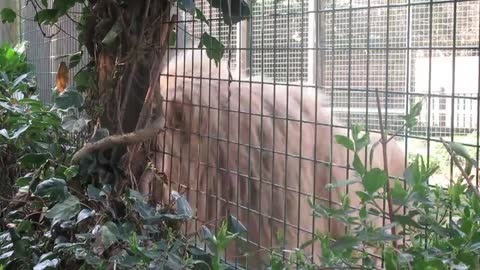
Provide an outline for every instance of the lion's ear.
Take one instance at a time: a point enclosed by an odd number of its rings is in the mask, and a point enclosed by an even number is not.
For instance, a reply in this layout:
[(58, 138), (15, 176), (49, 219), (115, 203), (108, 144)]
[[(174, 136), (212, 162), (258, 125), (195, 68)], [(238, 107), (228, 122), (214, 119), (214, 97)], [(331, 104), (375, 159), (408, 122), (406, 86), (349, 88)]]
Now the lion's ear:
[(59, 66), (56, 77), (56, 88), (57, 90), (60, 94), (64, 92), (67, 87), (69, 80), (69, 70), (65, 62), (62, 61)]

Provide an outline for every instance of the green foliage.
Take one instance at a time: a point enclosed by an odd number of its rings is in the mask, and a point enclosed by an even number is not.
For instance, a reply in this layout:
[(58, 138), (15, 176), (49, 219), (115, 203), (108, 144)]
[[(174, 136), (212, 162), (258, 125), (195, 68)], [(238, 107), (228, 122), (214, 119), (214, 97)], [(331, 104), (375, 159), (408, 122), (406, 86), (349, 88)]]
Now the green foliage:
[[(111, 153), (107, 151), (90, 155), (78, 165), (69, 165), (77, 146), (67, 139), (87, 130), (89, 121), (81, 117), (84, 101), (84, 96), (73, 87), (55, 96), (53, 106), (44, 105), (35, 95), (35, 83), (26, 64), (22, 45), (14, 49), (6, 45), (1, 48), (0, 63), (2, 78), (0, 100), (0, 135), (2, 180), (11, 182), (16, 192), (13, 200), (23, 203), (11, 203), (3, 207), (2, 222), (0, 234), (0, 265), (8, 269), (79, 269), (106, 269), (115, 265), (116, 269), (195, 269), (202, 265), (214, 269), (225, 269), (219, 255), (237, 235), (246, 231), (245, 227), (232, 216), (224, 225), (214, 238), (215, 253), (206, 252), (191, 245), (178, 229), (180, 225), (195, 215), (185, 197), (176, 192), (171, 193), (176, 203), (171, 207), (159, 209), (149, 204), (145, 198), (135, 190), (125, 188), (123, 170), (110, 160)], [(89, 140), (96, 141), (109, 135), (108, 130), (100, 129)]]
[(3, 24), (4, 23), (11, 23), (15, 21), (16, 17), (16, 12), (9, 8), (3, 8), (0, 12), (0, 18)]
[(199, 45), (199, 48), (203, 47), (202, 46), (206, 48), (207, 55), (209, 58), (214, 60), (217, 65), (218, 65), (224, 54), (224, 52), (225, 48), (223, 44), (217, 40), (217, 39), (206, 32), (204, 32), (201, 37)]
[[(429, 179), (439, 166), (428, 166), (421, 156), (417, 156), (405, 171), (404, 181), (397, 180), (393, 181), (390, 190), (382, 189), (388, 181), (386, 173), (380, 168), (365, 169), (365, 167), (357, 157), (357, 152), (368, 144), (368, 132), (361, 136), (360, 127), (353, 127), (352, 139), (342, 136), (336, 136), (337, 143), (355, 152), (354, 158), (359, 164), (353, 166), (362, 181), (348, 180), (330, 184), (328, 188), (333, 189), (361, 182), (366, 192), (360, 191), (354, 194), (359, 197), (361, 203), (358, 210), (350, 208), (350, 195), (344, 197), (341, 205), (329, 206), (323, 203), (312, 205), (315, 215), (322, 218), (333, 218), (347, 225), (347, 235), (334, 240), (329, 233), (316, 235), (314, 239), (322, 244), (322, 267), (363, 267), (367, 269), (375, 269), (375, 258), (367, 251), (377, 248), (383, 248), (384, 268), (389, 269), (478, 269), (480, 264), (480, 221), (477, 216), (480, 211), (479, 198), (473, 187), (469, 186), (462, 181), (452, 182), (447, 189), (429, 185)], [(463, 146), (455, 143), (448, 143), (458, 158), (462, 158), (467, 169), (477, 166), (476, 162)], [(406, 127), (413, 127), (422, 105), (415, 104), (410, 114), (405, 117)], [(392, 209), (385, 208), (378, 204), (378, 199), (392, 201)], [(386, 225), (380, 226), (372, 220), (386, 218)], [(273, 267), (279, 262), (274, 261)]]

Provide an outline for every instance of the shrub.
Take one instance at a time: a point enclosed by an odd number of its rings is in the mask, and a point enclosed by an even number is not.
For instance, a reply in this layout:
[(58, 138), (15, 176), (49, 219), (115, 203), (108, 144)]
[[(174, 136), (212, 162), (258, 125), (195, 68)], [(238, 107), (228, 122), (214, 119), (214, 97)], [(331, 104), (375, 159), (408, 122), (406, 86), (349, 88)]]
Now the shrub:
[[(4, 45), (0, 50), (1, 81), (0, 86), (0, 137), (1, 153), (0, 158), (2, 183), (10, 183), (15, 194), (6, 196), (9, 203), (3, 208), (0, 237), (0, 265), (8, 269), (107, 269), (115, 265), (116, 269), (181, 269), (185, 268), (208, 269), (225, 268), (220, 261), (221, 252), (236, 235), (235, 228), (243, 228), (240, 223), (230, 216), (228, 226), (213, 236), (206, 228), (202, 229), (204, 239), (212, 247), (209, 253), (195, 247), (177, 230), (182, 223), (192, 218), (193, 212), (184, 197), (173, 191), (173, 205), (160, 209), (153, 206), (138, 192), (127, 187), (122, 169), (110, 161), (111, 151), (103, 151), (88, 156), (78, 165), (71, 165), (70, 161), (77, 148), (77, 143), (69, 138), (86, 130), (89, 121), (79, 116), (83, 109), (83, 96), (72, 87), (59, 95), (55, 95), (53, 106), (44, 105), (35, 94), (35, 82), (25, 61), (25, 56), (21, 46), (14, 48)], [(108, 136), (108, 130), (98, 129), (89, 140), (93, 142)]]

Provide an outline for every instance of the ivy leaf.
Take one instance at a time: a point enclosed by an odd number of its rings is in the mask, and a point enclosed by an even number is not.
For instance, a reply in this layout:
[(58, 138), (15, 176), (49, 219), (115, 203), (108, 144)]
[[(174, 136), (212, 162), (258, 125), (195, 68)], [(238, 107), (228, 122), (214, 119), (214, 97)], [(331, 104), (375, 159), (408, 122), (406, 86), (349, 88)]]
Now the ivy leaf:
[(41, 24), (53, 25), (54, 24), (58, 22), (58, 15), (59, 13), (57, 9), (45, 9), (38, 11), (34, 17), (34, 21), (36, 21)]
[(30, 127), (30, 125), (23, 125), (23, 126), (15, 130), (11, 136), (9, 136), (8, 131), (5, 129), (0, 130), (0, 135), (4, 136), (7, 139), (11, 140), (16, 139)]
[(91, 87), (92, 86), (94, 73), (90, 70), (88, 68), (77, 73), (74, 77), (75, 84), (76, 88), (80, 91), (83, 91)]
[(26, 74), (23, 74), (17, 77), (14, 81), (12, 85), (12, 88), (14, 88), (22, 82), (31, 74), (28, 73), (24, 73)]
[(58, 264), (59, 266), (60, 260), (56, 258), (55, 259), (49, 260), (44, 260), (40, 262), (34, 266), (33, 270), (40, 270), (53, 269), (57, 269)]
[(81, 207), (80, 202), (78, 198), (72, 195), (70, 195), (62, 202), (58, 203), (46, 212), (46, 217), (51, 219), (58, 220), (68, 220), (75, 216), (80, 211)]
[(36, 186), (35, 195), (42, 197), (46, 196), (50, 196), (54, 199), (64, 199), (67, 193), (67, 191), (66, 182), (62, 179), (54, 178), (52, 178), (41, 182)]
[(349, 138), (345, 136), (341, 135), (336, 135), (335, 137), (336, 143), (341, 145), (348, 149), (348, 150), (355, 151), (354, 142)]
[(85, 208), (80, 211), (77, 217), (76, 224), (78, 224), (83, 221), (87, 219), (92, 218), (95, 214), (95, 212), (96, 211)]
[(62, 121), (62, 128), (72, 133), (76, 133), (80, 132), (86, 128), (88, 124), (88, 121), (83, 118), (79, 118), (75, 115), (69, 115), (65, 117), (64, 117)]
[(45, 163), (47, 160), (52, 158), (52, 155), (49, 153), (28, 153), (30, 154), (26, 154), (19, 159), (20, 164), (21, 164), (26, 167), (32, 168), (37, 167)]
[(67, 180), (69, 180), (78, 175), (79, 171), (79, 166), (77, 165), (72, 165), (63, 172), (63, 173), (67, 178)]
[(100, 229), (101, 239), (105, 249), (107, 249), (113, 244), (118, 241), (117, 235), (119, 237), (120, 233), (116, 224), (110, 221), (107, 221)]
[(27, 173), (25, 176), (21, 177), (20, 177), (16, 180), (15, 185), (18, 187), (23, 187), (28, 185), (33, 179), (34, 174), (32, 173)]
[(198, 47), (201, 48), (202, 46), (206, 48), (207, 56), (216, 63), (217, 67), (224, 54), (224, 50), (225, 48), (224, 46), (219, 40), (205, 32), (204, 32), (201, 37), (200, 42)]
[(177, 215), (181, 218), (185, 219), (189, 219), (193, 217), (193, 211), (190, 206), (187, 200), (177, 192), (173, 190), (172, 194), (173, 196), (176, 200), (176, 207)]
[(90, 200), (92, 200), (101, 201), (102, 199), (101, 194), (101, 190), (97, 188), (90, 184), (87, 188), (87, 194)]
[(9, 8), (3, 8), (0, 12), (0, 16), (2, 23), (12, 23), (15, 21), (16, 17), (16, 12)]
[(204, 241), (209, 242), (213, 242), (215, 239), (213, 235), (209, 229), (205, 226), (202, 226), (199, 231), (199, 235), (201, 240)]
[(71, 69), (78, 65), (82, 59), (83, 53), (83, 51), (78, 51), (70, 56), (69, 63), (69, 69)]
[(378, 168), (375, 168), (371, 170), (366, 172), (364, 177), (363, 180), (363, 184), (365, 188), (365, 189), (368, 193), (372, 194), (382, 187), (386, 184), (388, 180), (388, 176), (385, 172)]
[(247, 232), (247, 229), (238, 219), (231, 215), (228, 215), (227, 225), (228, 231), (234, 234), (239, 233), (237, 234), (242, 234)]
[(79, 108), (83, 105), (84, 101), (84, 99), (83, 95), (74, 89), (73, 88), (69, 88), (56, 98), (54, 107), (62, 110), (66, 110), (72, 108)]

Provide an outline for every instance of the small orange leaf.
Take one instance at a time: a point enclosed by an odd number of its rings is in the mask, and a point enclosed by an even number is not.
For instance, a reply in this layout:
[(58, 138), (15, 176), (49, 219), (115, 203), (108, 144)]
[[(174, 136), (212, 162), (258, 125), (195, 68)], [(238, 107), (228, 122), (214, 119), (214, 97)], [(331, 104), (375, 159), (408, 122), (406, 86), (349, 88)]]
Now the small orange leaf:
[(63, 93), (67, 87), (69, 79), (69, 71), (65, 62), (62, 61), (57, 72), (56, 79), (56, 86), (57, 90), (59, 93)]

